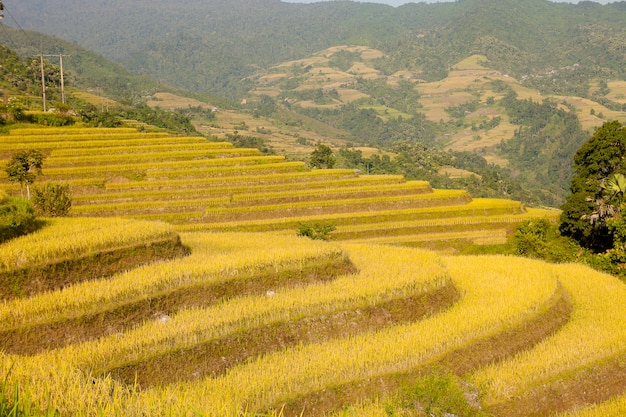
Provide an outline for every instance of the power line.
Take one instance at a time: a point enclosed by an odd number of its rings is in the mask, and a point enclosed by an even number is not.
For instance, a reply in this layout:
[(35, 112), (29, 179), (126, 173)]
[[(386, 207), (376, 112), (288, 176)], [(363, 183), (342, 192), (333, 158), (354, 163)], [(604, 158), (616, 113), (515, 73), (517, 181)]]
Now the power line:
[(6, 12), (11, 19), (19, 29), (30, 44), (38, 51), (40, 55), (43, 54), (41, 48), (36, 45), (36, 44), (28, 34), (21, 26), (11, 13), (9, 9), (5, 8), (3, 4), (2, 5), (2, 0), (0, 0), (1, 10), (0, 8), (0, 13), (4, 18), (4, 13), (2, 12)]
[(0, 25), (0, 29), (1, 27), (6, 37), (14, 50), (17, 50), (17, 45), (13, 40), (10, 35), (5, 25), (1, 24)]

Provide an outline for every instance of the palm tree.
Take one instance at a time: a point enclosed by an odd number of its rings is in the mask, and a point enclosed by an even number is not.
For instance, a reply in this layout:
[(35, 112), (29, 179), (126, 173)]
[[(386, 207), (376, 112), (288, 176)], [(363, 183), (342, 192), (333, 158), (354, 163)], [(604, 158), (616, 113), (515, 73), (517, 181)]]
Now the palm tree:
[(626, 203), (626, 176), (619, 173), (611, 175), (602, 182), (600, 194), (594, 198), (587, 198), (587, 201), (593, 202), (596, 208), (591, 215), (584, 216), (593, 224), (599, 222), (605, 223), (607, 219), (621, 217), (621, 208), (622, 204)]
[(622, 205), (625, 201), (626, 195), (626, 176), (622, 174), (618, 173), (609, 176), (603, 186), (604, 190), (608, 191), (608, 196), (607, 201), (611, 202), (611, 203), (615, 202), (617, 208), (616, 212), (619, 214)]

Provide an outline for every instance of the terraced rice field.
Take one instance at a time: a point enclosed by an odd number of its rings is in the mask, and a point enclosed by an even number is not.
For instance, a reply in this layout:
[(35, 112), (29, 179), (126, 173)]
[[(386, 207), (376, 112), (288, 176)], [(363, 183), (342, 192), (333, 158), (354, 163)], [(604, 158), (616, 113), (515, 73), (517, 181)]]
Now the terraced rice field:
[[(570, 416), (621, 415), (623, 408), (626, 336), (622, 321), (626, 310), (626, 286), (617, 279), (577, 265), (554, 265), (512, 257), (450, 257), (419, 249), (348, 243), (328, 243), (274, 233), (182, 233), (179, 240), (189, 251), (173, 259), (154, 255), (151, 262), (99, 278), (73, 283), (62, 289), (46, 289), (4, 300), (0, 307), (0, 372), (7, 377), (3, 394), (44, 415), (101, 416), (250, 416), (254, 415), (313, 416), (336, 415), (385, 416), (390, 401), (414, 381), (444, 369), (464, 384), (467, 395), (476, 394), (483, 412), (495, 416), (536, 416), (562, 412)], [(44, 258), (46, 262), (91, 251), (102, 254), (131, 242), (149, 242), (173, 231), (167, 225), (108, 218), (75, 219), (53, 222), (36, 233), (10, 242), (11, 254), (21, 249), (43, 254), (23, 259), (20, 266), (34, 271)], [(66, 235), (68, 228), (85, 239), (84, 246), (63, 238), (52, 253), (36, 247), (45, 240)], [(99, 263), (94, 260), (83, 263), (87, 271)]]
[[(80, 128), (32, 128), (12, 130), (7, 136), (0, 136), (0, 165), (5, 164), (16, 150), (35, 148), (46, 154), (43, 175), (38, 181), (66, 182), (71, 185), (74, 197), (71, 215), (75, 217), (108, 216), (167, 221), (180, 231), (295, 231), (300, 223), (324, 223), (336, 226), (335, 240), (355, 240), (417, 247), (428, 241), (452, 241), (455, 248), (469, 244), (496, 243), (505, 239), (519, 221), (535, 216), (555, 218), (556, 212), (526, 210), (520, 203), (501, 200), (474, 200), (465, 192), (458, 190), (433, 190), (427, 182), (407, 181), (400, 176), (360, 175), (351, 170), (309, 170), (302, 162), (286, 160), (283, 156), (267, 156), (254, 149), (234, 148), (230, 143), (209, 141), (201, 137), (173, 137), (161, 132), (141, 132), (133, 128), (108, 129)], [(0, 189), (19, 194), (19, 185), (8, 183), (5, 172), (0, 171)], [(487, 238), (493, 229), (498, 231), (492, 238)], [(426, 220), (438, 220), (436, 224)]]
[[(427, 403), (410, 401), (410, 409), (396, 409), (407, 388), (429, 376), (451, 375), (471, 401), (476, 416), (624, 416), (626, 387), (626, 287), (621, 281), (578, 265), (555, 265), (511, 257), (461, 257), (415, 248), (422, 246), (444, 249), (503, 242), (519, 221), (540, 217), (554, 218), (555, 212), (527, 208), (510, 200), (475, 199), (460, 190), (433, 190), (428, 183), (391, 176), (361, 176), (350, 170), (308, 170), (302, 164), (199, 138), (180, 138), (126, 130), (24, 129), (0, 140), (4, 160), (23, 138), (25, 148), (37, 143), (49, 157), (44, 164), (45, 178), (70, 182), (75, 193), (71, 218), (50, 219), (42, 230), (0, 245), (0, 405), (17, 401), (25, 416), (304, 416), (367, 416), (422, 415)], [(331, 243), (294, 236), (299, 223), (335, 225)], [(438, 412), (462, 415), (459, 410), (438, 404)], [(20, 192), (4, 178), (0, 180), (3, 189)]]

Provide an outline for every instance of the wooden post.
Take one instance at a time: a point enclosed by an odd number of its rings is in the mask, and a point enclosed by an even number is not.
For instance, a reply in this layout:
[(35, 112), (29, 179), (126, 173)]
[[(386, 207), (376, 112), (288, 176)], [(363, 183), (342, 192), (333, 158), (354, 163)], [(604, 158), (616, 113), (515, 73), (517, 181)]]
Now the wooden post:
[(45, 74), (44, 69), (44, 64), (43, 55), (44, 54), (40, 55), (41, 65), (42, 89), (43, 107), (43, 111), (45, 112), (47, 111), (46, 98)]
[(64, 86), (64, 81), (63, 62), (63, 55), (61, 54), (59, 55), (60, 63), (60, 67), (61, 83), (61, 87), (62, 103), (65, 104), (66, 104), (66, 100)]

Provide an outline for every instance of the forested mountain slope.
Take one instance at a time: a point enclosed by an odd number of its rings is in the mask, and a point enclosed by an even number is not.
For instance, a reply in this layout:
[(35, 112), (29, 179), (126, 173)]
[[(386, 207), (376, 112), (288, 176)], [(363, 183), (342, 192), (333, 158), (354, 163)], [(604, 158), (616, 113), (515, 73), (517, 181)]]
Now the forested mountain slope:
[(378, 65), (387, 73), (407, 68), (426, 80), (442, 79), (450, 65), (471, 54), (483, 53), (501, 70), (510, 71), (519, 77), (536, 75), (553, 67), (578, 64), (585, 69), (576, 73), (577, 80), (565, 79), (565, 84), (574, 83), (583, 90), (585, 81), (591, 74), (625, 78), (623, 45), (626, 38), (626, 1), (603, 6), (588, 1), (577, 5), (552, 3), (546, 0), (465, 0), (452, 3), (410, 4), (397, 8), (377, 4), (342, 1), (301, 4), (283, 3), (277, 0), (217, 0), (213, 1), (187, 0), (179, 1), (111, 0), (87, 3), (76, 0), (7, 0), (6, 5), (21, 25), (75, 41), (125, 65), (134, 72), (151, 75), (158, 79), (186, 89), (211, 92), (230, 97), (242, 96), (247, 86), (240, 81), (259, 68), (302, 57), (337, 44), (355, 44), (376, 47), (387, 54)]

